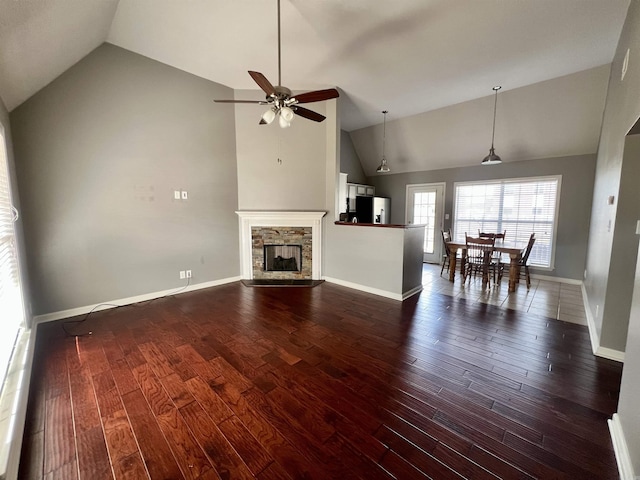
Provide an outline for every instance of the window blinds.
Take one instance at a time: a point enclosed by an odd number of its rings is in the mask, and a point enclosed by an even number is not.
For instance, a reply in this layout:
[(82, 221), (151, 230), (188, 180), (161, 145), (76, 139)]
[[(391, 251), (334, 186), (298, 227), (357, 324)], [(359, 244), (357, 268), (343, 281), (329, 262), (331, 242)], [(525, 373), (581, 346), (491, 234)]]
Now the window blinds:
[(478, 231), (487, 232), (507, 232), (506, 241), (526, 244), (531, 233), (535, 233), (536, 242), (529, 258), (529, 264), (548, 268), (553, 266), (553, 243), (555, 239), (556, 220), (561, 176), (479, 182), (465, 182), (455, 184), (454, 213), (454, 238), (458, 241), (465, 241), (465, 232), (471, 235), (477, 235)]
[(5, 142), (2, 130), (0, 130), (0, 313), (0, 381), (3, 380), (17, 334), (23, 324), (24, 318), (16, 246), (14, 223), (17, 213), (12, 207)]

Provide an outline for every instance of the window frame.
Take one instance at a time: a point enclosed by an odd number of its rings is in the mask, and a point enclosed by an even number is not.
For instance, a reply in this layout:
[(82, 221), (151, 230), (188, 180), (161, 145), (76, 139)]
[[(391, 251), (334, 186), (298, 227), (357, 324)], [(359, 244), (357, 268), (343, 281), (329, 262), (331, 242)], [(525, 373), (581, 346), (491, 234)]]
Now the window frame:
[[(549, 266), (532, 265), (532, 268), (542, 271), (553, 271), (555, 268), (555, 257), (557, 248), (557, 232), (561, 195), (562, 175), (547, 175), (545, 176), (538, 176), (481, 180), (475, 180), (454, 182), (453, 186), (452, 227), (454, 238), (457, 233), (457, 195), (459, 186), (484, 185), (494, 184), (501, 185), (512, 183), (518, 183), (542, 181), (557, 181), (557, 186), (551, 239), (551, 251), (549, 261)], [(501, 197), (501, 204), (500, 219), (502, 216), (502, 202), (504, 197)]]

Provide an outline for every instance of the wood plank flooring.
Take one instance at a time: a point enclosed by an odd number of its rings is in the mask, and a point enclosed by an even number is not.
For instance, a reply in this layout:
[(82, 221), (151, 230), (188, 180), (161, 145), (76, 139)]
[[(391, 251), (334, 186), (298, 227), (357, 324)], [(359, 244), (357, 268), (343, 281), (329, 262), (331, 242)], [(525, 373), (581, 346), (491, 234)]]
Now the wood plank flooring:
[(314, 288), (250, 288), (240, 282), (92, 314), (85, 323), (67, 326), (73, 333), (93, 332), (85, 337), (66, 336), (59, 322), (40, 325), (19, 477), (25, 479), (352, 479), (448, 479), (473, 478), (612, 479), (619, 478), (606, 422), (616, 410), (622, 365), (592, 356), (587, 327), (427, 291), (401, 303), (326, 283)]

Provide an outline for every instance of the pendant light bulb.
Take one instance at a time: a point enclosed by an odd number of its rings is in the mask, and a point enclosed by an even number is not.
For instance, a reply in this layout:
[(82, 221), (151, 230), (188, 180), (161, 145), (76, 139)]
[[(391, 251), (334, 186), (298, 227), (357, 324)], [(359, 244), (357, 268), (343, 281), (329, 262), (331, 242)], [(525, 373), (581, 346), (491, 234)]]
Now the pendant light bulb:
[(383, 135), (382, 154), (382, 158), (380, 166), (376, 170), (377, 173), (386, 173), (390, 172), (390, 168), (388, 167), (387, 162), (385, 156), (386, 130), (386, 114), (389, 112), (386, 110), (382, 111), (384, 116), (383, 119)]
[(494, 144), (495, 130), (496, 113), (497, 105), (497, 97), (498, 91), (503, 87), (499, 86), (494, 86), (493, 89), (495, 92), (493, 121), (491, 146), (488, 155), (482, 160), (481, 165), (494, 165), (502, 163), (501, 159), (495, 152)]

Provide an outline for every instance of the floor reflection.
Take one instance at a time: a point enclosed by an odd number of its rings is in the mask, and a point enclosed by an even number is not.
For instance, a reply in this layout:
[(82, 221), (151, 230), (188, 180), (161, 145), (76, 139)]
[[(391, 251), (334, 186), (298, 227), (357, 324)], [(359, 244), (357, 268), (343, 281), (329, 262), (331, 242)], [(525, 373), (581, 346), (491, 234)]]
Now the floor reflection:
[(503, 278), (500, 285), (483, 290), (481, 278), (473, 279), (463, 284), (458, 274), (455, 283), (449, 282), (447, 271), (440, 275), (441, 266), (424, 263), (423, 268), (423, 275), (422, 279), (424, 291), (430, 293), (440, 293), (454, 297), (502, 307), (583, 325), (587, 325), (581, 289), (580, 285), (574, 285), (531, 278), (531, 287), (528, 291), (524, 283), (519, 284), (515, 292), (509, 294), (507, 286), (507, 278)]

